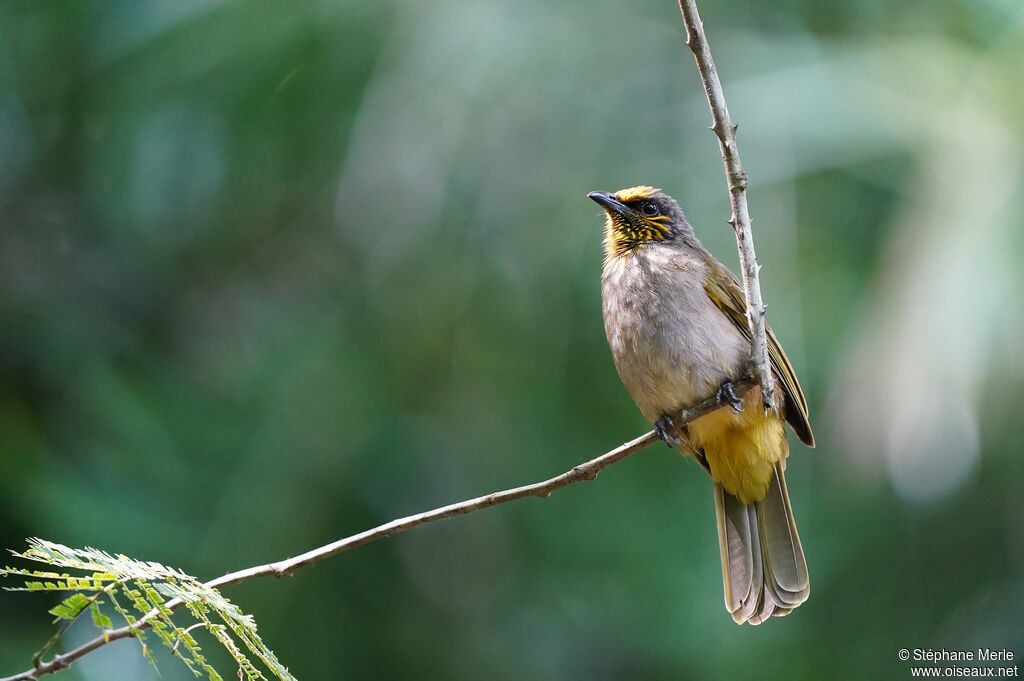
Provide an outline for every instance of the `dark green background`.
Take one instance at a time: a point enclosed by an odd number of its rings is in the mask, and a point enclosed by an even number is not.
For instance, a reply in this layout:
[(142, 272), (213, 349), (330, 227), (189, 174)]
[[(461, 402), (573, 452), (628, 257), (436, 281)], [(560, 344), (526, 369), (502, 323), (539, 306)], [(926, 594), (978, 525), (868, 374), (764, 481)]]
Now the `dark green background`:
[[(6, 0), (0, 1), (0, 546), (21, 549), (28, 535), (169, 563), (204, 578), (297, 553), (401, 515), (553, 475), (641, 433), (647, 427), (619, 383), (604, 342), (599, 303), (601, 215), (584, 194), (648, 182), (677, 195), (711, 251), (736, 266), (723, 174), (703, 95), (673, 1), (460, 0), (371, 2)], [(229, 589), (282, 660), (302, 679), (821, 679), (910, 678), (897, 649), (1008, 647), (1024, 655), (1024, 481), (1019, 412), (1024, 384), (1021, 305), (1024, 10), (1018, 0), (788, 1), (705, 2), (704, 20), (740, 133), (768, 313), (803, 381), (820, 447), (812, 452), (795, 443), (788, 478), (814, 584), (810, 601), (792, 616), (757, 628), (734, 626), (723, 607), (710, 485), (697, 468), (663, 447), (651, 448), (585, 484), (381, 541), (297, 574)], [(0, 593), (0, 674), (19, 672), (51, 631), (45, 595)], [(128, 640), (85, 658), (63, 677), (83, 680), (156, 678)], [(185, 679), (181, 663), (162, 656), (162, 679)], [(85, 625), (69, 634), (71, 644), (95, 633)]]

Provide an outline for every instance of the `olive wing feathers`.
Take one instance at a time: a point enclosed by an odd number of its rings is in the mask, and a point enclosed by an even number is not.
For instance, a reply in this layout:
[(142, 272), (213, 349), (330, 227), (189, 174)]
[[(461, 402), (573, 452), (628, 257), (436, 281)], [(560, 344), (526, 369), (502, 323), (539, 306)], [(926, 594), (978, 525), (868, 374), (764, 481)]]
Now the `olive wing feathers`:
[[(767, 341), (769, 357), (773, 372), (781, 385), (786, 396), (785, 413), (786, 419), (800, 439), (809, 447), (814, 447), (814, 437), (809, 421), (808, 406), (804, 394), (791, 364), (770, 326), (767, 329)], [(705, 291), (709, 297), (735, 325), (746, 338), (750, 339), (751, 335), (746, 315), (746, 302), (740, 283), (730, 270), (712, 257), (706, 258), (708, 269), (708, 275), (704, 283)]]

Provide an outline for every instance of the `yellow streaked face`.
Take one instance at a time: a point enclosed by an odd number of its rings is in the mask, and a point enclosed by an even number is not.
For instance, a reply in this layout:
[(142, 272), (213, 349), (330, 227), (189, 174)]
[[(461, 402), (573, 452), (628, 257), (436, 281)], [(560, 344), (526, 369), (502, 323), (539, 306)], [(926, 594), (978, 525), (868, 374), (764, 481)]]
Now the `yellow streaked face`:
[(672, 235), (672, 219), (661, 200), (663, 196), (658, 189), (648, 186), (637, 186), (620, 190), (614, 193), (600, 192), (592, 192), (587, 196), (603, 207), (607, 216), (605, 245), (607, 257), (619, 256), (630, 253), (646, 243), (665, 240)]

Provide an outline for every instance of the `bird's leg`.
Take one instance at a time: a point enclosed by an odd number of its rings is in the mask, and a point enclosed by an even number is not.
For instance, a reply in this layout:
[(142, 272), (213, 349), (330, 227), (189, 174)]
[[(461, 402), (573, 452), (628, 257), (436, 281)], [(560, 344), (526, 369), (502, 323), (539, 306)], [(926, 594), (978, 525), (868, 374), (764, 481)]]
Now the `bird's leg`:
[(732, 409), (734, 413), (741, 413), (743, 410), (741, 398), (737, 396), (734, 390), (733, 384), (730, 380), (726, 380), (721, 385), (716, 395), (719, 403), (723, 404), (727, 403)]
[(663, 415), (654, 425), (655, 430), (661, 439), (668, 447), (673, 448), (682, 444), (682, 439), (678, 436), (676, 427), (671, 417), (667, 415)]

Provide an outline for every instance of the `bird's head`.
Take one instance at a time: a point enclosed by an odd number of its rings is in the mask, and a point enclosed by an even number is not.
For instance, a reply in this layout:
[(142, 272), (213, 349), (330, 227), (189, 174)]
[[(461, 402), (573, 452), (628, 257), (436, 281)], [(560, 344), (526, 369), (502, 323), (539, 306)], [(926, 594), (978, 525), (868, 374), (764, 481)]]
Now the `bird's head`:
[(640, 248), (649, 244), (669, 244), (680, 238), (693, 240), (693, 231), (678, 203), (670, 196), (653, 187), (647, 186), (635, 186), (612, 193), (596, 191), (589, 193), (588, 197), (600, 205), (606, 213), (605, 253), (607, 258), (613, 258), (634, 253)]

